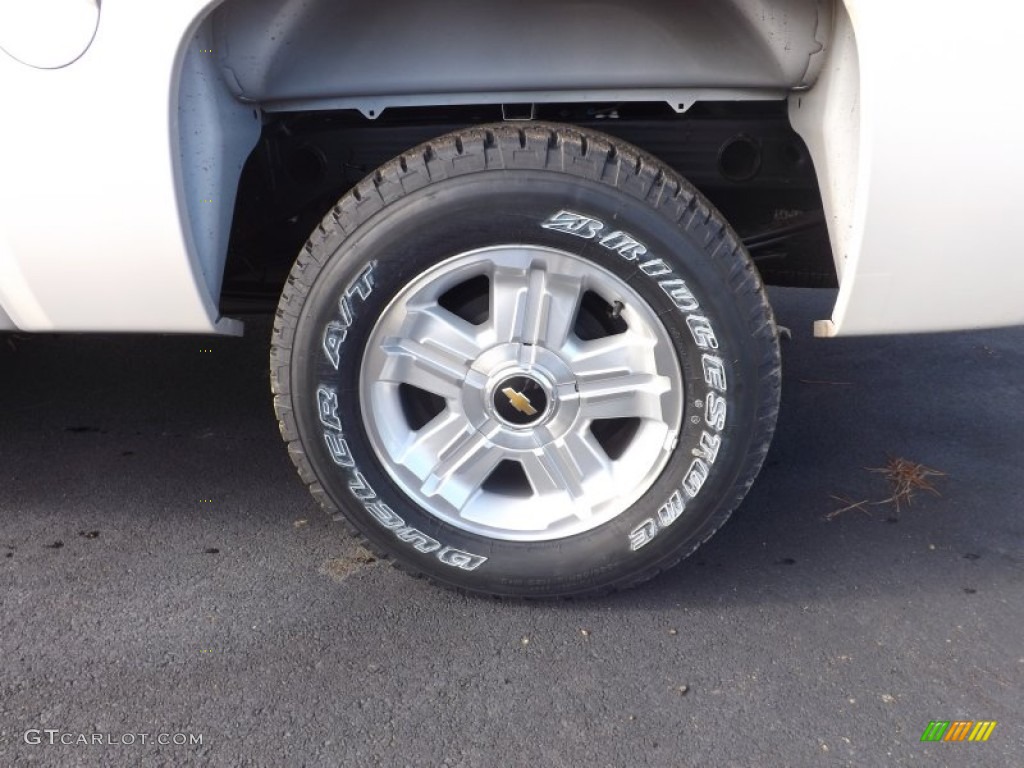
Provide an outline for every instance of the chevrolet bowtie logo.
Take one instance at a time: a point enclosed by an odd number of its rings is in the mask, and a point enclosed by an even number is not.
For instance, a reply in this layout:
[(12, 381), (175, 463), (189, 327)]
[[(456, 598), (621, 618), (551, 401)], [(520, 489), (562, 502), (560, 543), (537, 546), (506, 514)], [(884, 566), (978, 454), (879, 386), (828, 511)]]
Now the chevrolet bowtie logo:
[(522, 413), (528, 416), (536, 415), (537, 411), (531, 404), (528, 398), (511, 387), (502, 388), (502, 393), (507, 397), (513, 407)]

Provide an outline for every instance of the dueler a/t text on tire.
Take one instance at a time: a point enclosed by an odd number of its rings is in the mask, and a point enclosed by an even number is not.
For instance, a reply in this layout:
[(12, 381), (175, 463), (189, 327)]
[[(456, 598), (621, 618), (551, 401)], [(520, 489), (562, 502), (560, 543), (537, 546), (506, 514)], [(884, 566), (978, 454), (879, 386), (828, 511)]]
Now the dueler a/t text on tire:
[(411, 571), (448, 586), (494, 595), (561, 596), (594, 593), (638, 583), (681, 560), (714, 532), (740, 502), (761, 466), (776, 420), (780, 378), (776, 327), (756, 271), (732, 230), (692, 186), (659, 161), (614, 138), (565, 125), (539, 124), (481, 126), (439, 138), (388, 163), (347, 193), (314, 232), (291, 272), (277, 312), (271, 357), (272, 381), (281, 430), (300, 475), (323, 506), (347, 519), (372, 547)]

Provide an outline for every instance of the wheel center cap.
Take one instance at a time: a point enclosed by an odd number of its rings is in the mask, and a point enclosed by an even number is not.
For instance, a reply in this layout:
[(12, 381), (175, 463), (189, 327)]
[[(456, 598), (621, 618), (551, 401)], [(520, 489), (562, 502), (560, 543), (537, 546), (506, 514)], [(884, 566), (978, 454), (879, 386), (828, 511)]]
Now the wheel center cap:
[(495, 412), (506, 422), (514, 426), (525, 427), (537, 423), (544, 417), (549, 405), (548, 395), (539, 381), (528, 375), (515, 375), (503, 379), (492, 392), (492, 401)]

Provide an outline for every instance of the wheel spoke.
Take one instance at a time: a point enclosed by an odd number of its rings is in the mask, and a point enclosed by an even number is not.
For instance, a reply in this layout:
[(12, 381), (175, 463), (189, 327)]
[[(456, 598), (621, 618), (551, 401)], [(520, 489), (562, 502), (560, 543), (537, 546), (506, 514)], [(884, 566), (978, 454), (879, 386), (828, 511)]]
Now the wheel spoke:
[(436, 305), (411, 309), (404, 325), (405, 336), (384, 338), (381, 347), (386, 357), (379, 380), (412, 385), (450, 400), (457, 398), (473, 360), (479, 352), (480, 346), (471, 325)]
[(443, 351), (409, 339), (392, 338), (384, 339), (381, 349), (387, 356), (379, 377), (383, 381), (408, 384), (452, 401), (459, 396), (461, 385), (469, 371), (469, 366)]
[(591, 508), (584, 500), (597, 494), (613, 492), (612, 461), (588, 431), (567, 434), (565, 438), (548, 445), (541, 450), (519, 456), (523, 469), (535, 493), (539, 496), (562, 497), (546, 503), (567, 504), (576, 518), (585, 519), (591, 517)]
[(582, 486), (571, 464), (565, 461), (561, 451), (556, 451), (549, 445), (542, 450), (524, 454), (519, 458), (526, 476), (535, 493), (540, 496), (549, 496), (556, 495), (566, 497), (556, 503), (572, 502), (583, 494)]
[(579, 378), (585, 379), (619, 373), (655, 370), (655, 363), (652, 352), (657, 343), (653, 337), (631, 330), (626, 332), (589, 341), (572, 340), (565, 350), (565, 355), (574, 374)]
[(529, 297), (527, 312), (528, 327), (524, 334), (526, 343), (542, 344), (550, 349), (559, 349), (563, 347), (575, 323), (581, 298), (583, 293), (583, 283), (579, 277), (561, 274), (548, 274), (542, 271), (534, 270)]
[(395, 460), (408, 468), (422, 481), (438, 463), (438, 457), (458, 438), (465, 432), (466, 424), (464, 416), (456, 410), (446, 409), (417, 431), (409, 433), (405, 443), (395, 454)]
[(559, 349), (564, 345), (575, 322), (583, 289), (582, 279), (571, 275), (551, 273), (541, 268), (516, 269), (497, 265), (491, 274), (491, 327), (497, 343), (518, 342), (532, 345), (541, 344), (553, 349)]
[(410, 303), (406, 308), (408, 314), (403, 329), (403, 336), (412, 338), (436, 348), (448, 351), (455, 357), (465, 360), (475, 359), (483, 349), (478, 328), (457, 315), (441, 307), (435, 303), (420, 305)]
[(439, 456), (423, 482), (422, 491), (426, 496), (439, 496), (460, 511), (505, 456), (505, 451), (492, 445), (487, 437), (466, 424), (464, 428)]
[(584, 417), (588, 419), (632, 418), (663, 420), (662, 395), (671, 388), (671, 381), (668, 377), (648, 374), (621, 374), (593, 378), (578, 382), (578, 392)]
[(491, 274), (490, 325), (497, 343), (507, 343), (521, 337), (521, 328), (525, 314), (525, 308), (529, 286), (529, 270), (499, 266), (494, 268)]
[(587, 485), (594, 485), (598, 483), (605, 485), (611, 482), (612, 461), (589, 429), (582, 430), (568, 434), (565, 440), (565, 450)]

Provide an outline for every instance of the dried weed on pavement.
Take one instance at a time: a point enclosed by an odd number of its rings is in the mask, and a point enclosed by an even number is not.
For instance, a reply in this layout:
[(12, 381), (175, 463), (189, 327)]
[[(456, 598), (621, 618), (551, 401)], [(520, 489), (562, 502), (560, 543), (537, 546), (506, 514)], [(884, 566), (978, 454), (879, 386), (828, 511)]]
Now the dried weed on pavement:
[(826, 519), (831, 520), (848, 511), (856, 509), (870, 516), (869, 506), (892, 504), (898, 513), (903, 504), (910, 506), (916, 493), (920, 491), (926, 491), (937, 496), (941, 495), (929, 478), (945, 476), (945, 473), (900, 457), (890, 457), (884, 467), (864, 468), (870, 472), (884, 474), (889, 483), (891, 494), (886, 498), (876, 501), (865, 500), (856, 501), (844, 496), (830, 495), (833, 499), (846, 505), (826, 515)]

